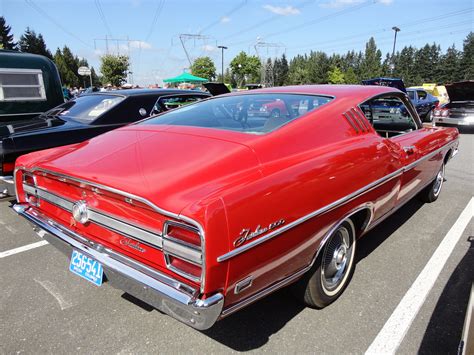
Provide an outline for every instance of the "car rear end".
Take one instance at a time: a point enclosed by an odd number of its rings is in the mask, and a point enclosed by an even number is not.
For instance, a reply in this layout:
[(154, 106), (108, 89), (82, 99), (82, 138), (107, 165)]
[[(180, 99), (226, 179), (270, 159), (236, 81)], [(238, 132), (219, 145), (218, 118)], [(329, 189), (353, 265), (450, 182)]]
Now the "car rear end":
[(452, 102), (442, 106), (438, 107), (433, 110), (433, 119), (436, 124), (444, 125), (467, 126), (474, 126), (474, 101), (467, 101), (465, 102)]
[(163, 210), (143, 198), (119, 190), (52, 171), (37, 168), (31, 169), (18, 168), (15, 172), (15, 179), (18, 204), (14, 206), (15, 211), (32, 223), (36, 232), (71, 258), (69, 269), (76, 274), (99, 286), (105, 281), (185, 323), (197, 329), (206, 329), (213, 325), (220, 315), (223, 304), (223, 295), (219, 293), (204, 296), (202, 292), (204, 284), (205, 265), (203, 231), (198, 223)]

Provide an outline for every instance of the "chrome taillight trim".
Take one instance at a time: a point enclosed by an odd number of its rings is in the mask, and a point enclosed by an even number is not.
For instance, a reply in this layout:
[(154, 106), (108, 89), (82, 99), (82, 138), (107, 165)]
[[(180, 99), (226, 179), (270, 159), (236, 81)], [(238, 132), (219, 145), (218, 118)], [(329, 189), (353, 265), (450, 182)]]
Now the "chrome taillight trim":
[[(165, 262), (167, 267), (174, 272), (193, 281), (204, 283), (205, 271), (205, 259), (202, 250), (204, 250), (204, 238), (198, 229), (186, 224), (168, 220), (164, 223), (163, 230), (163, 253), (165, 257)], [(171, 226), (186, 229), (198, 235), (201, 241), (201, 248), (198, 247), (170, 236), (168, 233), (169, 226)], [(175, 267), (171, 263), (169, 256), (176, 257), (201, 267), (201, 276), (199, 278)]]

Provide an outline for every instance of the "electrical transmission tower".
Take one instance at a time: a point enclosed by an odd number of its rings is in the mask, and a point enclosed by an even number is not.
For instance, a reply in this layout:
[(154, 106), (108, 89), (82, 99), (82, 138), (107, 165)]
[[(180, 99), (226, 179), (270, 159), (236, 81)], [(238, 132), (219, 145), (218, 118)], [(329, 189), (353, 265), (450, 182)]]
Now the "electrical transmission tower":
[[(273, 71), (267, 74), (267, 59), (270, 58), (279, 56), (281, 52), (286, 53), (286, 46), (282, 43), (273, 43), (265, 42), (258, 38), (254, 46), (257, 55), (260, 60), (261, 64), (261, 83), (265, 86), (274, 86), (274, 80)], [(270, 52), (273, 49), (273, 57)]]
[(199, 34), (180, 34), (179, 37), (182, 46), (190, 66), (192, 65), (192, 59), (187, 48), (186, 47), (186, 42), (190, 40), (194, 41), (194, 46), (196, 45), (196, 41), (200, 40), (203, 41), (207, 40), (211, 37)]
[(120, 43), (126, 42), (126, 54), (128, 58), (130, 66), (128, 73), (128, 82), (133, 85), (133, 69), (131, 53), (130, 48), (130, 43), (133, 42), (138, 44), (138, 46), (141, 46), (142, 41), (138, 40), (132, 40), (127, 37), (126, 39), (116, 38), (111, 38), (106, 35), (105, 38), (100, 38), (94, 39), (94, 49), (97, 49), (97, 42), (105, 42), (105, 52), (107, 55), (111, 53), (115, 53), (113, 49), (115, 47), (117, 56), (121, 54), (121, 49), (124, 49), (120, 45)]

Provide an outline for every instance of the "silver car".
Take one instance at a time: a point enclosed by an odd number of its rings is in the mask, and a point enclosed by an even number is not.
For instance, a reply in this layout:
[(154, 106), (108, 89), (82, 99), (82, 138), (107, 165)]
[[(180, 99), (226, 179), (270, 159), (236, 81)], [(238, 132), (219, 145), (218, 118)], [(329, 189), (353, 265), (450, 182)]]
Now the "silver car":
[(459, 82), (448, 85), (446, 85), (446, 89), (450, 98), (450, 102), (434, 109), (432, 113), (432, 116), (436, 125), (474, 126), (474, 81), (462, 81), (464, 82)]

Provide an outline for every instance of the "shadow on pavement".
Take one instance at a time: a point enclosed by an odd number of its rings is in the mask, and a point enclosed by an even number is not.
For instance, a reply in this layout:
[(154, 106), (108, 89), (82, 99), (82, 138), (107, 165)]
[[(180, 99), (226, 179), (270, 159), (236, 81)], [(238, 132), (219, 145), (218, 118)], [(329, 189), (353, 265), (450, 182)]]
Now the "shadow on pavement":
[[(260, 348), (268, 342), (270, 337), (282, 329), (287, 323), (306, 308), (294, 298), (288, 288), (285, 288), (249, 306), (218, 322), (210, 329), (202, 332), (204, 334), (236, 351), (247, 351)], [(358, 245), (358, 254), (356, 258), (357, 262), (366, 257), (387, 239), (415, 213), (424, 204), (415, 198), (410, 201), (404, 206), (361, 239)]]
[(356, 259), (357, 263), (369, 255), (398, 229), (420, 209), (424, 204), (415, 197), (409, 201), (401, 208), (369, 232), (358, 242)]
[(472, 284), (474, 280), (474, 242), (471, 240), (471, 246), (450, 277), (439, 299), (435, 309), (432, 315), (418, 352), (420, 354), (457, 354), (459, 343), (461, 339), (463, 326), (469, 297)]

